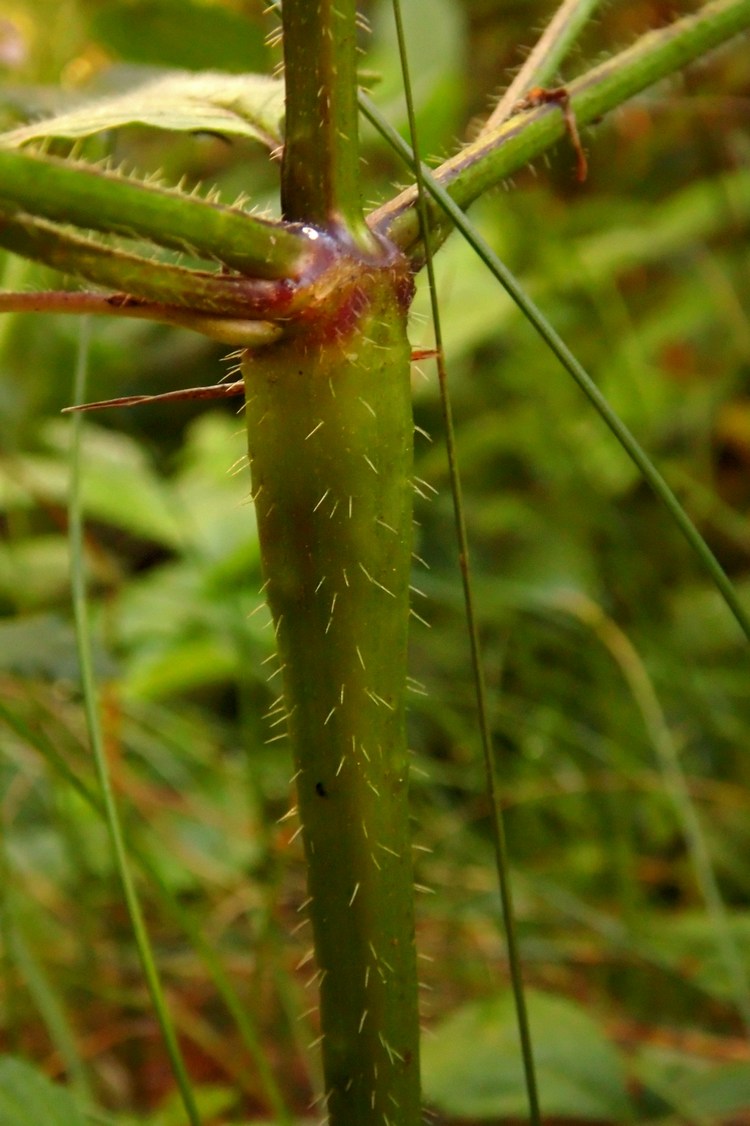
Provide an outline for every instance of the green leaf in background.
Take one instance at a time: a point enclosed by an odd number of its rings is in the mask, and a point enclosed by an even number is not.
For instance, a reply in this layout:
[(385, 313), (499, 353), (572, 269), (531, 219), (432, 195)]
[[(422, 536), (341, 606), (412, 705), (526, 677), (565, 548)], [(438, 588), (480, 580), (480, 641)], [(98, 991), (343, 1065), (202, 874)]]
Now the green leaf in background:
[(745, 1122), (743, 1114), (750, 1106), (750, 1063), (744, 1060), (710, 1065), (699, 1057), (656, 1044), (642, 1046), (637, 1053), (635, 1064), (635, 1074), (645, 1090), (656, 1096), (672, 1113), (683, 1116), (685, 1121), (696, 1122), (705, 1120), (727, 1122)]
[[(195, 1087), (196, 1102), (203, 1118), (207, 1121), (234, 1121), (237, 1116), (230, 1113), (237, 1103), (237, 1092), (228, 1087), (212, 1084), (205, 1084)], [(164, 1101), (157, 1111), (147, 1116), (127, 1117), (117, 1120), (122, 1126), (185, 1126), (184, 1108), (178, 1098), (172, 1092)]]
[(0, 542), (0, 599), (3, 603), (28, 613), (66, 595), (69, 582), (69, 559), (64, 544), (57, 534), (28, 535), (19, 544)]
[(0, 1058), (0, 1126), (86, 1126), (86, 1119), (70, 1093), (49, 1080), (23, 1061), (9, 1057)]
[[(527, 1097), (518, 1047), (518, 1034), (512, 998), (508, 995), (464, 1006), (449, 1016), (423, 1044), (424, 1091), (428, 1100), (445, 1114), (471, 1118), (524, 1117), (527, 1112)], [(624, 1084), (622, 1067), (617, 1053), (593, 1020), (579, 1006), (563, 998), (528, 989), (527, 998), (543, 1114), (624, 1123), (632, 1118), (632, 1108)]]
[[(156, 472), (148, 456), (132, 438), (89, 424), (86, 430), (84, 445), (86, 456), (83, 485), (84, 504), (88, 517), (95, 519), (166, 546), (174, 546), (181, 542), (184, 535), (178, 511), (168, 488)], [(28, 478), (37, 495), (63, 499), (68, 486), (68, 477), (64, 460), (40, 459), (28, 463)], [(52, 450), (65, 455), (69, 447), (70, 431), (65, 421), (52, 420), (44, 427), (44, 436)]]
[(243, 449), (234, 417), (212, 412), (197, 418), (188, 428), (178, 470), (171, 480), (161, 482), (164, 494), (179, 520), (183, 538), (177, 557), (161, 563), (124, 587), (117, 605), (117, 641), (132, 657), (125, 679), (128, 694), (152, 698), (231, 680), (251, 652), (258, 664), (268, 655), (270, 641), (266, 615), (252, 615), (261, 600), (259, 593), (261, 583), (258, 541), (253, 512), (247, 505), (248, 488)]
[[(647, 919), (641, 933), (653, 950), (658, 950), (665, 963), (673, 966), (674, 970), (695, 983), (709, 995), (719, 1000), (732, 1001), (735, 985), (727, 972), (726, 966), (716, 946), (715, 929), (710, 919), (698, 911), (685, 910), (675, 917), (660, 919), (658, 926), (652, 918)], [(750, 912), (736, 909), (729, 913), (727, 923), (737, 948), (741, 952), (745, 973), (750, 973)]]
[[(79, 665), (74, 632), (69, 623), (57, 613), (28, 613), (21, 617), (0, 619), (0, 671), (12, 672), (23, 677), (40, 677), (51, 680), (62, 679), (76, 681), (79, 675)], [(103, 678), (115, 676), (117, 665), (96, 638), (94, 659), (97, 675)], [(0, 553), (0, 592), (3, 592), (2, 571), (2, 553)]]
[(717, 1115), (730, 1115), (746, 1113), (750, 1104), (750, 1063), (740, 1061), (713, 1067), (696, 1073), (694, 1068), (684, 1076), (678, 1088), (684, 1105), (690, 1107), (694, 1114)]
[(257, 140), (272, 149), (281, 143), (284, 99), (284, 85), (282, 80), (263, 75), (234, 75), (212, 72), (197, 74), (176, 72), (143, 83), (124, 94), (85, 102), (75, 109), (8, 132), (0, 140), (3, 144), (14, 147), (51, 138), (80, 139), (108, 130), (138, 125), (179, 132), (200, 132), (244, 137)]
[(255, 15), (247, 4), (230, 7), (215, 3), (202, 3), (195, 0), (130, 0), (126, 3), (101, 4), (91, 16), (91, 31), (101, 45), (111, 54), (131, 62), (196, 70), (213, 68), (240, 73), (269, 69), (265, 38), (271, 26), (262, 16), (263, 5), (255, 5)]
[[(443, 147), (445, 137), (460, 127), (465, 101), (465, 92), (461, 80), (467, 48), (467, 27), (462, 8), (448, 0), (402, 0), (402, 11), (407, 41), (417, 43), (429, 27), (429, 50), (414, 52), (412, 71), (413, 92), (417, 108), (421, 142), (425, 152), (432, 154), (436, 147)], [(405, 124), (406, 120), (402, 89), (402, 79), (390, 2), (382, 2), (375, 6), (372, 15), (372, 37), (367, 66), (379, 75), (377, 94), (379, 104), (392, 120)]]

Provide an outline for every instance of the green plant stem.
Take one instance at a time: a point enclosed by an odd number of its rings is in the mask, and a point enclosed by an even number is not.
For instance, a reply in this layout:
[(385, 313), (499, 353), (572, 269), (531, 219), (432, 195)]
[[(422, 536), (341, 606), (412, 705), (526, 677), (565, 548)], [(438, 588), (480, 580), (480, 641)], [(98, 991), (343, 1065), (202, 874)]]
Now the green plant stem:
[(11, 217), (18, 206), (47, 219), (89, 229), (149, 240), (157, 245), (208, 258), (255, 278), (299, 278), (310, 269), (316, 258), (316, 246), (301, 233), (234, 209), (181, 193), (140, 182), (84, 164), (0, 148), (0, 211)]
[[(202, 1126), (185, 1065), (165, 1000), (143, 915), (128, 862), (126, 846), (107, 761), (96, 693), (90, 644), (90, 627), (87, 608), (81, 488), (81, 442), (83, 418), (77, 415), (72, 421), (73, 437), (71, 457), (72, 471), (69, 512), (71, 566), (71, 580), (80, 671), (87, 725), (115, 864), (121, 883), (142, 966), (168, 1055), (190, 1126)], [(81, 342), (73, 389), (74, 398), (82, 399), (85, 395), (88, 349), (87, 320), (82, 320)]]
[(356, 95), (356, 0), (285, 0), (283, 7), (284, 53), (287, 80), (285, 142), (282, 169), (282, 207), (285, 218), (343, 234), (362, 252), (372, 252), (378, 247), (364, 220), (360, 201), (358, 119)]
[[(746, 638), (750, 641), (750, 618), (727, 575), (671, 489), (642, 447), (613, 410), (597, 386), (541, 311), (526, 293), (521, 285), (465, 216), (446, 190), (436, 181), (424, 164), (421, 175), (431, 195), (498, 280), (542, 339), (575, 381), (659, 499), (699, 560)], [(410, 166), (414, 167), (414, 156), (409, 147), (364, 95), (360, 93), (360, 104), (369, 119)]]
[(193, 309), (180, 308), (156, 302), (142, 301), (123, 294), (108, 295), (82, 291), (44, 291), (37, 293), (0, 292), (0, 312), (26, 313), (33, 312), (114, 316), (127, 319), (143, 319), (179, 327), (186, 327), (223, 342), (246, 346), (268, 344), (283, 334), (281, 327), (262, 320), (246, 320), (240, 317), (213, 316), (200, 314)]
[(267, 595), (276, 630), (283, 694), (279, 717), (286, 719), (295, 759), (298, 810), (308, 866), (309, 913), (312, 921), (320, 998), (320, 1027), (325, 1083), (324, 1101), (331, 1126), (418, 1126), (420, 1119), (417, 990), (405, 724), (406, 655), (412, 528), (412, 424), (406, 315), (413, 287), (401, 258), (376, 270), (365, 262), (322, 315), (299, 336), (248, 355), (244, 365), (251, 472)]
[[(183, 324), (187, 308), (198, 314), (210, 314), (247, 319), (288, 316), (306, 303), (308, 289), (282, 280), (260, 279), (195, 270), (153, 260), (101, 243), (72, 234), (50, 223), (26, 215), (5, 217), (0, 214), (0, 245), (15, 253), (44, 263), (64, 273), (73, 273), (92, 282), (134, 295), (138, 298), (182, 308)], [(113, 300), (111, 312), (116, 311), (117, 305)]]
[(602, 0), (564, 0), (514, 79), (497, 103), (481, 132), (485, 134), (500, 126), (513, 112), (514, 105), (535, 85), (543, 86), (556, 78), (558, 69), (594, 10), (599, 6)]
[[(0, 148), (0, 212), (22, 224), (28, 218), (17, 214), (19, 206), (49, 220), (149, 240), (159, 245), (204, 256), (258, 279), (311, 280), (325, 268), (328, 248), (302, 231), (264, 221), (241, 212), (84, 165)], [(336, 14), (328, 0), (315, 5), (303, 0), (291, 0), (286, 9), (289, 86), (290, 121), (298, 121), (286, 149), (288, 217), (325, 226), (349, 224), (349, 238), (372, 254), (373, 239), (362, 224), (357, 187), (357, 128), (346, 96), (339, 92), (328, 107), (324, 81), (351, 74), (354, 24), (353, 3), (347, 0)], [(643, 89), (750, 26), (750, 0), (712, 0), (696, 14), (643, 37), (635, 46), (594, 69), (568, 87), (579, 124), (590, 123)], [(559, 107), (547, 105), (519, 115), (464, 149), (435, 173), (462, 207), (559, 141), (566, 128)], [(378, 209), (370, 218), (370, 228), (392, 239), (419, 264), (419, 225), (415, 211), (416, 192), (412, 187)], [(129, 270), (135, 294), (157, 300), (165, 298), (136, 290), (135, 265), (124, 263), (105, 279), (91, 278), (122, 290)], [(451, 230), (439, 208), (430, 208), (435, 248)], [(318, 37), (309, 40), (299, 33), (293, 15)], [(76, 271), (74, 256), (65, 261), (65, 269)], [(292, 153), (298, 153), (298, 171), (293, 172)], [(90, 270), (95, 251), (85, 254)], [(313, 90), (312, 73), (322, 80)], [(310, 64), (316, 50), (322, 61)]]
[[(532, 1041), (523, 984), (521, 960), (517, 939), (506, 835), (495, 769), (482, 651), (476, 615), (470, 565), (468, 540), (448, 378), (430, 236), (428, 212), (428, 197), (420, 159), (415, 159), (414, 168), (418, 193), (418, 211), (422, 228), (436, 352), (436, 358), (450, 478), (459, 561), (476, 697), (477, 712), (488, 795), (491, 803), (491, 821), (501, 904), (529, 1107), (530, 1123), (534, 1126), (540, 1126), (541, 1116)], [(414, 152), (419, 153), (416, 116), (414, 108), (400, 0), (393, 0), (394, 13), (410, 132)]]
[[(645, 34), (629, 49), (609, 59), (569, 85), (570, 104), (580, 127), (591, 123), (656, 82), (668, 76), (750, 27), (750, 0), (712, 0), (695, 13), (664, 28)], [(566, 125), (559, 108), (549, 104), (518, 115), (465, 148), (431, 173), (434, 179), (460, 208), (466, 208), (471, 202), (540, 155), (566, 134)], [(368, 219), (373, 229), (386, 236), (419, 262), (420, 225), (416, 211), (416, 190), (413, 186), (376, 210)], [(431, 208), (430, 223), (435, 229), (433, 248), (449, 234), (451, 228), (436, 205)]]

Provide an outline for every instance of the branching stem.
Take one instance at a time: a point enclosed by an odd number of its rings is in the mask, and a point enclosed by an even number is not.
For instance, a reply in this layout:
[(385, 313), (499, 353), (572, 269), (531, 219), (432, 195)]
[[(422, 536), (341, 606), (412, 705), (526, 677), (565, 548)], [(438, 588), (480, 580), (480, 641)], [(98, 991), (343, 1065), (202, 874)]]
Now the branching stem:
[(492, 131), (512, 115), (514, 106), (535, 86), (544, 86), (555, 80), (558, 69), (578, 35), (601, 0), (564, 0), (543, 33), (516, 76), (497, 103), (482, 130), (482, 135)]
[(298, 278), (311, 267), (316, 249), (303, 234), (235, 209), (134, 180), (89, 165), (0, 148), (0, 211), (11, 216), (16, 208), (27, 208), (43, 218), (84, 228), (151, 240), (157, 245), (215, 260), (255, 278)]
[[(593, 122), (653, 84), (669, 76), (750, 26), (750, 0), (711, 0), (696, 13), (643, 36), (631, 48), (611, 58), (567, 86), (571, 106), (580, 127)], [(433, 171), (433, 177), (462, 209), (547, 150), (567, 132), (566, 120), (555, 105), (544, 105), (513, 117), (495, 131), (483, 135)], [(420, 261), (420, 226), (416, 208), (417, 191), (413, 186), (369, 215), (370, 225)], [(451, 229), (435, 203), (429, 208), (435, 248)]]

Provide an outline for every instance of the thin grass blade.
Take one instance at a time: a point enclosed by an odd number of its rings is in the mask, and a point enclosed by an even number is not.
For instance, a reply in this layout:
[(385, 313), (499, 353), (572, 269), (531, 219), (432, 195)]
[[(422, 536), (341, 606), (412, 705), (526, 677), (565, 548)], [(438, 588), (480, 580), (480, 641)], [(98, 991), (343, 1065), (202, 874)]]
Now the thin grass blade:
[[(84, 705), (88, 730), (115, 862), (126, 902), (136, 943), (157, 1019), (190, 1126), (201, 1126), (201, 1121), (193, 1095), (187, 1071), (167, 1007), (153, 952), (129, 864), (126, 845), (106, 756), (93, 669), (90, 622), (87, 607), (83, 525), (82, 480), (82, 450), (83, 416), (77, 413), (72, 420), (71, 479), (69, 514), (72, 594)], [(88, 320), (84, 317), (81, 321), (79, 349), (74, 381), (73, 398), (84, 398), (87, 383), (89, 330)]]
[[(429, 288), (440, 396), (444, 425), (460, 567), (475, 689), (478, 718), (488, 793), (491, 801), (491, 819), (501, 902), (505, 926), (509, 963), (532, 1126), (538, 1126), (541, 1118), (532, 1043), (523, 983), (521, 961), (516, 933), (507, 843), (494, 766), (482, 652), (475, 610), (469, 558), (469, 549), (456, 444), (431, 245), (426, 193), (421, 160), (416, 160), (414, 165), (418, 194), (418, 208), (425, 246), (425, 265)], [(419, 152), (417, 129), (400, 0), (392, 0), (409, 126), (414, 151)]]

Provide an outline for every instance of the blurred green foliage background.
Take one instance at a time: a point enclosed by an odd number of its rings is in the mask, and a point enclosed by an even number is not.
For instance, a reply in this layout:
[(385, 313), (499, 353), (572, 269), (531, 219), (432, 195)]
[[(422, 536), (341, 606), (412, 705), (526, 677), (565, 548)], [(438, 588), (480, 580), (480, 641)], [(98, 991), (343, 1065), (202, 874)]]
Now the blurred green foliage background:
[[(750, 1123), (750, 697), (747, 647), (687, 547), (598, 419), (468, 248), (455, 237), (440, 251), (438, 273), (495, 739), (544, 1107), (555, 1121)], [(84, 489), (97, 663), (106, 738), (160, 963), (208, 1123), (268, 1120), (269, 1089), (217, 995), (206, 958), (172, 911), (176, 901), (219, 959), (293, 1113), (304, 1118), (316, 1069), (303, 918), (304, 870), (290, 807), (290, 758), (264, 717), (275, 692), (263, 662), (273, 651), (259, 568), (241, 421), (233, 407), (178, 403), (100, 414), (86, 424)], [(750, 595), (750, 54), (746, 40), (719, 52), (585, 132), (590, 177), (580, 186), (567, 144), (474, 207), (474, 221), (531, 292), (667, 476), (746, 600)], [(1, 1046), (88, 1091), (119, 1122), (181, 1123), (99, 816), (80, 791), (92, 785), (71, 619), (67, 523), (69, 425), (58, 412), (69, 402), (79, 329), (73, 318), (6, 315), (0, 319), (0, 600)], [(416, 608), (432, 628), (414, 625), (412, 649), (415, 842), (419, 847), (419, 946), (425, 955), (426, 1091), (446, 1120), (512, 1121), (525, 1113), (476, 725), (436, 381), (428, 365), (414, 376), (418, 473), (438, 494), (417, 508)], [(271, 71), (281, 55), (264, 41), (274, 25), (258, 0), (6, 0), (0, 20), (0, 121), (4, 128), (167, 68)], [(452, 152), (507, 82), (556, 5), (535, 0), (404, 0), (423, 147), (432, 158)], [(92, 324), (91, 399), (212, 383), (227, 369), (222, 349), (192, 334), (139, 322)], [(226, 201), (245, 190), (262, 208), (277, 212), (277, 167), (252, 144), (129, 129), (95, 143), (125, 166), (219, 186)], [(699, 4), (665, 0), (607, 2), (564, 67), (563, 80)], [(370, 2), (362, 65), (379, 76), (372, 94), (393, 122), (406, 126), (389, 4)], [(405, 173), (365, 128), (368, 203), (386, 198)], [(35, 290), (61, 285), (51, 272), (6, 255), (0, 259), (2, 289)], [(414, 346), (430, 346), (427, 301), (420, 290), (411, 326)]]

